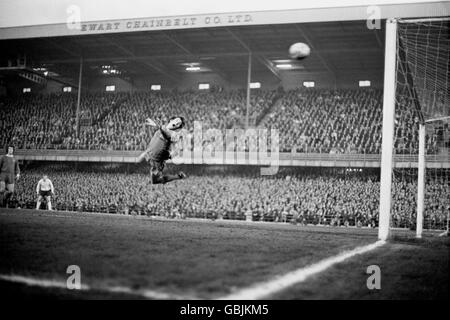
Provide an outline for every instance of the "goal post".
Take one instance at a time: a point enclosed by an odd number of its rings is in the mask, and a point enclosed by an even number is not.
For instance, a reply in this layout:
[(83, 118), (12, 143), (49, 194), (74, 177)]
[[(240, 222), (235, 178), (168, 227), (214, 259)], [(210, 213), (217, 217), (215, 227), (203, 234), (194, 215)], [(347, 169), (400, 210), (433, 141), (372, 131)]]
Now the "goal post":
[(379, 239), (388, 240), (391, 227), (409, 228), (415, 231), (416, 237), (421, 238), (424, 229), (448, 230), (450, 209), (450, 133), (450, 17), (407, 19), (388, 19), (386, 25), (382, 138), (379, 217)]
[(396, 57), (397, 35), (397, 20), (393, 19), (388, 19), (386, 23), (385, 58), (384, 75), (383, 117), (382, 122), (381, 168), (380, 179), (380, 194), (379, 217), (379, 223), (378, 238), (381, 240), (388, 240), (390, 229), (391, 205), (392, 171), (393, 161), (394, 126), (395, 110), (396, 78)]
[(425, 190), (425, 131), (425, 123), (421, 123), (419, 126), (419, 142), (418, 165), (418, 173), (417, 196), (417, 206), (416, 235), (417, 239), (422, 237), (424, 208)]

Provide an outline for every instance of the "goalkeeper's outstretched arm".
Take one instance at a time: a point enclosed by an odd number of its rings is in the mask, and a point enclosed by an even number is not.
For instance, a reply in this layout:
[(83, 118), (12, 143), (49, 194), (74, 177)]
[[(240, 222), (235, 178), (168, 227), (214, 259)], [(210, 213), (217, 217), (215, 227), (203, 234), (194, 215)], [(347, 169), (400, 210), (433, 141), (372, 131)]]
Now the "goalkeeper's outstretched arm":
[(173, 132), (170, 130), (165, 127), (167, 126), (162, 125), (160, 120), (156, 119), (154, 120), (150, 118), (148, 118), (145, 120), (145, 124), (154, 127), (156, 127), (161, 130), (161, 131), (165, 137), (166, 138), (170, 140), (172, 140)]
[(157, 119), (154, 120), (150, 118), (146, 118), (145, 123), (145, 125), (148, 125), (154, 127), (160, 127), (161, 125), (160, 121)]

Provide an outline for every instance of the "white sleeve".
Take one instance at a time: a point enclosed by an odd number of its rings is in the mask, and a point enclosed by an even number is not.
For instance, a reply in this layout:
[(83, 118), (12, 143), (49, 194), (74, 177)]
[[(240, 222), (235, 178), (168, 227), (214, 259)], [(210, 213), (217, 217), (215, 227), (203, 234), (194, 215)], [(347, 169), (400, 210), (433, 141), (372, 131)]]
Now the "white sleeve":
[(39, 180), (38, 184), (37, 185), (36, 192), (39, 193), (40, 189), (41, 181), (43, 180)]
[(54, 193), (54, 187), (52, 182), (50, 179), (51, 192)]

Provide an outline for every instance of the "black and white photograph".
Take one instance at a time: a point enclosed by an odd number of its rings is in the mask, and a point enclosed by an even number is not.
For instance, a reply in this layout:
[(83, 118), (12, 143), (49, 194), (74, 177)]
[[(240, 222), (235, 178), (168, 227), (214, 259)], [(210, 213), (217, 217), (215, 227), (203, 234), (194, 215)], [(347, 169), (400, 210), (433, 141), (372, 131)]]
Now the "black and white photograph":
[(298, 311), (305, 300), (449, 300), (450, 134), (450, 1), (423, 0), (207, 1), (146, 0), (0, 0), (0, 292), (12, 300), (146, 300), (151, 303), (167, 301), (165, 319), (268, 319), (276, 316), (282, 299)]

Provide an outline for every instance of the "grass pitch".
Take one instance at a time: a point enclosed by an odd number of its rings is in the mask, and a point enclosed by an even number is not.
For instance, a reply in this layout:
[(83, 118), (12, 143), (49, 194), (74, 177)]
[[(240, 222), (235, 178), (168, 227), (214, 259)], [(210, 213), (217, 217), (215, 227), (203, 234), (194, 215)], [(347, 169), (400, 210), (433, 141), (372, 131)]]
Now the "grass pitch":
[[(154, 292), (155, 298), (164, 297), (171, 299), (216, 299), (258, 282), (262, 282), (359, 246), (372, 243), (377, 240), (376, 230), (348, 228), (305, 227), (278, 223), (156, 219), (145, 217), (7, 209), (1, 209), (0, 214), (0, 275), (16, 275), (39, 279), (55, 280), (65, 284), (67, 277), (66, 270), (69, 265), (78, 265), (81, 270), (81, 283), (89, 286), (90, 290), (80, 291), (34, 286), (6, 281), (0, 281), (3, 292), (22, 297), (101, 299), (136, 299), (143, 298), (142, 292)], [(448, 237), (441, 238), (430, 236), (420, 242), (403, 235), (394, 239), (375, 251), (352, 258), (268, 299), (448, 299), (448, 282), (449, 244)], [(366, 268), (372, 264), (380, 265), (382, 275), (382, 289), (375, 292), (366, 288)]]

